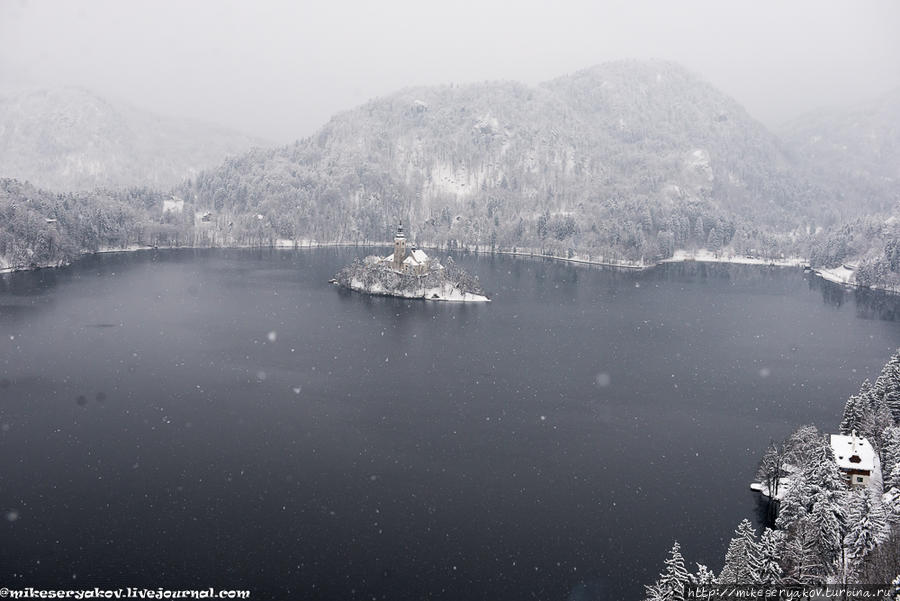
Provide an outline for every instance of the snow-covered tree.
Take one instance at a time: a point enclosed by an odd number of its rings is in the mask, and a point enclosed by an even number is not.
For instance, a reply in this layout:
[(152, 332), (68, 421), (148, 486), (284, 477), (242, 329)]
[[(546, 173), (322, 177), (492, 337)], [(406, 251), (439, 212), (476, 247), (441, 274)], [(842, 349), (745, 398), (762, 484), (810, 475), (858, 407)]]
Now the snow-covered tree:
[(809, 459), (806, 463), (807, 472), (811, 484), (825, 491), (843, 491), (847, 482), (837, 466), (832, 448), (827, 437), (823, 436), (818, 438), (815, 445), (811, 446)]
[(759, 481), (766, 487), (766, 489), (773, 498), (778, 494), (782, 470), (783, 454), (778, 445), (773, 442), (769, 446), (765, 452), (760, 462), (756, 476)]
[(696, 586), (713, 586), (719, 583), (714, 572), (710, 570), (706, 565), (697, 563), (697, 572), (691, 575), (691, 583)]
[(658, 582), (664, 599), (668, 601), (684, 601), (685, 597), (685, 586), (690, 584), (690, 576), (684, 565), (684, 560), (680, 550), (680, 544), (675, 542), (665, 562), (666, 567)]
[(739, 525), (729, 545), (725, 558), (725, 564), (719, 576), (719, 582), (723, 584), (752, 584), (758, 581), (760, 562), (759, 547), (756, 538), (756, 532), (749, 520), (744, 519)]
[(851, 395), (846, 402), (840, 426), (840, 430), (841, 434), (848, 435), (854, 432), (862, 432), (861, 428), (863, 420), (864, 404), (858, 395)]
[(889, 534), (889, 529), (884, 509), (879, 499), (871, 494), (866, 490), (861, 490), (854, 493), (850, 505), (846, 542), (848, 553), (854, 563), (859, 564), (877, 545), (885, 540)]
[(843, 526), (842, 521), (839, 517), (843, 517), (843, 507), (824, 498), (815, 503), (813, 510), (809, 517), (812, 532), (818, 555), (823, 560), (823, 566), (829, 574), (833, 572), (837, 562), (841, 559), (842, 551), (842, 532)]
[(760, 538), (759, 547), (759, 565), (758, 580), (759, 584), (766, 586), (775, 586), (780, 584), (782, 579), (781, 556), (781, 549), (783, 536), (781, 532), (766, 527)]
[(884, 367), (881, 373), (874, 384), (871, 388), (871, 395), (877, 398), (883, 399), (886, 404), (892, 413), (895, 423), (900, 423), (900, 352), (893, 354), (890, 360)]
[(650, 585), (645, 585), (645, 601), (685, 601), (685, 587), (692, 583), (692, 577), (685, 567), (684, 560), (680, 550), (680, 545), (676, 540), (665, 561), (665, 568), (657, 581)]
[(784, 450), (784, 458), (785, 462), (798, 468), (802, 468), (808, 457), (811, 457), (811, 449), (818, 444), (821, 436), (817, 428), (811, 425), (807, 425), (799, 428), (791, 434), (789, 438), (785, 441)]
[(900, 488), (900, 471), (895, 470), (900, 464), (900, 427), (893, 426), (886, 429), (883, 434), (882, 447), (881, 453), (884, 490), (887, 491), (894, 487)]
[(654, 584), (644, 586), (645, 590), (644, 601), (665, 601), (659, 582), (652, 583)]
[(814, 487), (803, 473), (799, 473), (793, 476), (794, 480), (779, 504), (779, 509), (776, 521), (776, 527), (780, 530), (792, 532), (794, 527), (808, 515), (807, 502), (812, 498)]
[(823, 583), (825, 579), (823, 574), (826, 570), (819, 555), (815, 535), (807, 520), (801, 520), (785, 536), (785, 542), (782, 550), (783, 584), (798, 586), (806, 586)]

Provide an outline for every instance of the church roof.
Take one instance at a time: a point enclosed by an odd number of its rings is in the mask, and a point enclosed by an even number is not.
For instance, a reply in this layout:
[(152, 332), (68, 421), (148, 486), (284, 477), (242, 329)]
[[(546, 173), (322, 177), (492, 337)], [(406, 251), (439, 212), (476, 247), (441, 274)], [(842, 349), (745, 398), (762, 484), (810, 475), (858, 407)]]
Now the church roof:
[[(406, 255), (403, 260), (403, 264), (408, 266), (415, 267), (423, 265), (429, 260), (428, 256), (423, 250), (413, 248), (415, 249), (408, 250)], [(393, 262), (395, 256), (392, 254), (385, 256), (383, 260), (386, 262)]]

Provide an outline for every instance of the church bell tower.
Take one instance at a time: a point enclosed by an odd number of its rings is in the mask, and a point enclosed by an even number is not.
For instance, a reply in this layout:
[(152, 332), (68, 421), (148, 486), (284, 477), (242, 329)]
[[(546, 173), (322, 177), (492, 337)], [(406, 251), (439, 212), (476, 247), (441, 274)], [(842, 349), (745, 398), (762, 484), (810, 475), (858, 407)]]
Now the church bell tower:
[(402, 269), (404, 259), (406, 258), (406, 237), (405, 237), (401, 219), (394, 240), (394, 244), (393, 267), (398, 271)]

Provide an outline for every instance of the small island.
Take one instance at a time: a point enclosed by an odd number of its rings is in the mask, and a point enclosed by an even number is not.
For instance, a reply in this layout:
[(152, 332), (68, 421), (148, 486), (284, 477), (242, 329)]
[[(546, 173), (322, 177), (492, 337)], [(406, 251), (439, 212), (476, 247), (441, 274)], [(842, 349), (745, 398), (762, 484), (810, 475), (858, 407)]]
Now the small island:
[(460, 268), (448, 257), (445, 265), (413, 246), (407, 247), (406, 240), (401, 221), (394, 239), (394, 252), (386, 257), (371, 255), (362, 260), (357, 260), (340, 270), (332, 281), (337, 285), (368, 294), (432, 300), (467, 302), (489, 302), (477, 279)]

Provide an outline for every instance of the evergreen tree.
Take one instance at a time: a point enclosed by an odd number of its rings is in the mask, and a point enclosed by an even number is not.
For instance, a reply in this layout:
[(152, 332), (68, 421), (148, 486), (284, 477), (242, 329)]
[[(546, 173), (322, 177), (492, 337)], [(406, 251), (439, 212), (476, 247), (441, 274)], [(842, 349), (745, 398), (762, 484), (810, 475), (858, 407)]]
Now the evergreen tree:
[(846, 479), (841, 473), (836, 463), (833, 450), (827, 437), (820, 437), (811, 449), (810, 458), (806, 463), (810, 482), (816, 487), (825, 491), (843, 491), (846, 486)]
[(896, 486), (900, 489), (900, 479), (895, 480), (893, 476), (894, 470), (900, 463), (900, 427), (892, 426), (885, 429), (882, 436), (882, 446), (881, 455), (884, 490), (887, 491)]
[(645, 594), (644, 601), (666, 601), (658, 581), (650, 585), (645, 585)]
[(897, 461), (889, 474), (884, 481), (884, 489), (889, 491), (892, 489), (897, 490), (900, 494), (900, 461)]
[(769, 445), (760, 462), (756, 476), (759, 481), (763, 484), (768, 492), (769, 496), (773, 498), (777, 497), (779, 490), (783, 459), (782, 454), (778, 446), (774, 442)]
[(871, 393), (875, 398), (883, 399), (891, 412), (895, 423), (900, 423), (900, 352), (894, 354), (885, 366), (871, 389)]
[(719, 583), (715, 575), (706, 565), (697, 563), (697, 572), (691, 575), (691, 583), (696, 586), (713, 586)]
[(782, 532), (766, 528), (760, 538), (759, 549), (759, 568), (758, 581), (761, 585), (768, 586), (776, 586), (780, 584), (782, 579), (781, 556), (781, 550)]
[(796, 525), (805, 518), (808, 513), (807, 502), (813, 495), (814, 490), (804, 474), (800, 473), (792, 476), (793, 480), (779, 504), (779, 509), (776, 521), (776, 526), (779, 530), (792, 531)]
[(735, 536), (731, 541), (725, 557), (725, 564), (719, 576), (719, 582), (723, 584), (752, 584), (758, 581), (760, 562), (760, 554), (755, 531), (749, 520), (744, 519), (739, 525), (735, 532)]
[(868, 425), (868, 430), (864, 429), (863, 434), (873, 445), (880, 453), (885, 443), (885, 431), (890, 428), (894, 427), (893, 415), (885, 400), (881, 398), (873, 397), (870, 403), (871, 411), (870, 422)]
[(846, 543), (852, 563), (858, 566), (862, 561), (876, 546), (887, 538), (889, 532), (886, 516), (880, 500), (876, 499), (865, 489), (854, 493), (851, 503), (848, 519), (848, 533), (846, 539)]
[(680, 550), (679, 542), (675, 542), (669, 553), (669, 557), (665, 561), (665, 570), (658, 581), (659, 587), (664, 599), (668, 601), (685, 601), (685, 586), (690, 583), (690, 576), (684, 565), (684, 560)]
[(863, 411), (862, 404), (859, 397), (855, 395), (851, 395), (846, 402), (840, 426), (840, 430), (841, 434), (848, 435), (854, 432), (860, 432), (863, 418)]
[(816, 427), (811, 425), (799, 427), (785, 442), (784, 458), (786, 463), (793, 465), (797, 468), (801, 468), (805, 465), (806, 461), (811, 455), (811, 450), (818, 444), (821, 437)]
[(815, 534), (810, 527), (808, 521), (804, 519), (798, 522), (786, 536), (782, 553), (783, 583), (792, 586), (808, 586), (822, 583), (826, 580), (823, 575), (824, 569), (823, 563), (819, 557)]
[(837, 515), (843, 515), (843, 510), (840, 506), (830, 503), (826, 498), (815, 503), (813, 510), (809, 517), (814, 540), (817, 548), (817, 554), (822, 559), (826, 574), (833, 574), (836, 563), (841, 559), (842, 545), (842, 524)]

